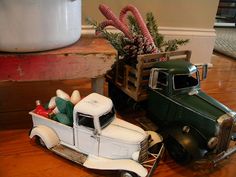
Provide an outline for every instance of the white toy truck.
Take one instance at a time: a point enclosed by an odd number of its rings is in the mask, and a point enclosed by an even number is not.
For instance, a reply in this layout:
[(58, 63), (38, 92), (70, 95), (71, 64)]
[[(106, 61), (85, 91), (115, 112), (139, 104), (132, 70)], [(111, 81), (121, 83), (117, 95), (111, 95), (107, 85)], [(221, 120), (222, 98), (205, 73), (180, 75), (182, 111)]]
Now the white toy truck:
[[(151, 176), (159, 161), (164, 148), (161, 137), (157, 133), (150, 131), (145, 131), (141, 128), (116, 117), (111, 99), (95, 93), (92, 93), (75, 105), (73, 113), (73, 127), (68, 126), (31, 112), (29, 113), (32, 115), (33, 127), (30, 133), (30, 138), (37, 137), (40, 143), (55, 153), (84, 166), (91, 169), (112, 170), (117, 170), (121, 171), (121, 176), (139, 176), (143, 177), (147, 176)], [(158, 152), (154, 154), (147, 150), (156, 146), (158, 145)]]

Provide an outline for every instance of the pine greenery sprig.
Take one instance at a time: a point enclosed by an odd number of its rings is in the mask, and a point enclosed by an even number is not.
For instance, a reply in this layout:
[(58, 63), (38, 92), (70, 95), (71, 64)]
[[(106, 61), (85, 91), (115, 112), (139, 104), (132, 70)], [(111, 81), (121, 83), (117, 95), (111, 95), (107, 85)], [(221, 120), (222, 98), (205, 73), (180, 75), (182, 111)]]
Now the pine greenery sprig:
[(164, 36), (158, 32), (158, 28), (157, 23), (154, 17), (153, 13), (150, 12), (146, 14), (146, 24), (153, 38), (155, 44), (161, 52), (166, 51), (164, 52), (170, 51), (174, 51), (178, 49), (180, 47), (178, 46), (184, 45), (188, 42), (190, 41), (188, 40), (176, 39), (165, 41), (164, 40)]
[(172, 39), (174, 40), (170, 40), (163, 42), (162, 47), (163, 48), (164, 46), (164, 50), (165, 52), (169, 51), (173, 51), (178, 50), (179, 46), (185, 45), (188, 41), (189, 43), (189, 39), (184, 40), (182, 39)]
[[(153, 14), (151, 12), (146, 14), (146, 23), (147, 27), (150, 32), (150, 33), (153, 38), (155, 44), (159, 51), (162, 52), (174, 51), (178, 49), (180, 45), (181, 46), (184, 45), (189, 42), (189, 39), (176, 39), (165, 41), (163, 35), (159, 33), (158, 28), (158, 26)], [(91, 25), (95, 28), (96, 32), (98, 32), (103, 35), (102, 36), (108, 40), (113, 47), (117, 50), (119, 55), (122, 56), (127, 56), (127, 51), (123, 48), (128, 44), (133, 44), (133, 40), (126, 37), (125, 37), (123, 33), (113, 33), (109, 32), (105, 29), (102, 29), (96, 21), (91, 19), (92, 18), (86, 18), (87, 24)], [(128, 25), (131, 31), (131, 32), (134, 36), (138, 35), (142, 35), (139, 27), (136, 20), (133, 16), (129, 15), (128, 18)]]
[(86, 20), (87, 24), (92, 25), (95, 29), (97, 32), (101, 33), (103, 37), (107, 39), (114, 48), (118, 51), (119, 55), (123, 56), (123, 55), (127, 54), (126, 53), (123, 48), (124, 48), (124, 47), (126, 43), (124, 42), (125, 36), (121, 33), (113, 33), (109, 32), (105, 29), (101, 29), (99, 25), (96, 21), (91, 19), (92, 18), (86, 18)]
[(159, 35), (157, 23), (154, 17), (153, 13), (150, 12), (146, 14), (146, 24), (153, 38), (154, 42), (157, 47), (157, 48), (161, 48), (161, 44), (162, 44), (164, 40), (164, 36), (160, 34)]
[(132, 33), (132, 34), (139, 35), (141, 34), (141, 31), (135, 18), (133, 17), (135, 16), (129, 15), (127, 17), (128, 20), (128, 24), (130, 29)]

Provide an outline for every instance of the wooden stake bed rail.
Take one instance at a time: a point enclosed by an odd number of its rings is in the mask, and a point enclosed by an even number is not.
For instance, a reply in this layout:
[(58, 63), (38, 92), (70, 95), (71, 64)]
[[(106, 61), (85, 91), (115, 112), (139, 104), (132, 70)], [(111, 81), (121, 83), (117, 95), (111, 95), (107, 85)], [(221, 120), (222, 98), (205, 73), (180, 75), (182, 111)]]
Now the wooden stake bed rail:
[(155, 54), (140, 55), (137, 59), (137, 64), (134, 66), (129, 65), (124, 62), (123, 59), (118, 59), (116, 60), (115, 69), (115, 73), (113, 69), (113, 71), (108, 72), (107, 77), (109, 81), (111, 81), (117, 86), (125, 93), (131, 97), (136, 101), (139, 102), (145, 100), (147, 97), (147, 90), (149, 79), (150, 72), (151, 68), (153, 68), (157, 62), (161, 62), (159, 60), (164, 58), (167, 60), (172, 60), (174, 59), (190, 61), (191, 53), (191, 51), (176, 51), (174, 52), (167, 52)]

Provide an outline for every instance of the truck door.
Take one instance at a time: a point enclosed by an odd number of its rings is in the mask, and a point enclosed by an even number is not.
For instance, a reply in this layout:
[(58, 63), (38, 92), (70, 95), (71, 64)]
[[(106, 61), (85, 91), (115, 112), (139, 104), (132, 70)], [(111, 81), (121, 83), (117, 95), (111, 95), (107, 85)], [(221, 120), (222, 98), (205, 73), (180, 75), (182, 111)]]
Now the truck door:
[(92, 116), (83, 114), (81, 113), (77, 113), (75, 129), (76, 147), (81, 151), (87, 153), (85, 154), (89, 154), (98, 155), (98, 151), (99, 139), (100, 139), (99, 135), (96, 134), (96, 130), (94, 127), (94, 120)]
[(169, 73), (166, 71), (168, 70), (156, 68), (152, 68), (151, 71), (149, 81), (149, 86), (152, 90), (156, 90), (161, 93), (167, 95), (169, 91)]
[(164, 70), (156, 68), (153, 68), (151, 71), (149, 83), (149, 87), (151, 88), (149, 93), (148, 104), (149, 113), (151, 113), (151, 116), (154, 117), (158, 118), (158, 121), (165, 122), (168, 116), (170, 103), (171, 103), (167, 95), (168, 95), (169, 91), (169, 79), (168, 81), (169, 76), (168, 72), (167, 72)]

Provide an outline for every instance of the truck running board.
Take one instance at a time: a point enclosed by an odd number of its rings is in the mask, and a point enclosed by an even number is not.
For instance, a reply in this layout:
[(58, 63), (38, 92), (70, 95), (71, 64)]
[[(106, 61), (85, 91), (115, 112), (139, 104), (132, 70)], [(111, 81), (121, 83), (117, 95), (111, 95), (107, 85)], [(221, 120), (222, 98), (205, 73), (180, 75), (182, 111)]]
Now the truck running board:
[(57, 145), (50, 149), (50, 150), (61, 156), (78, 164), (83, 165), (87, 158), (87, 155), (81, 153), (69, 148), (62, 145)]

